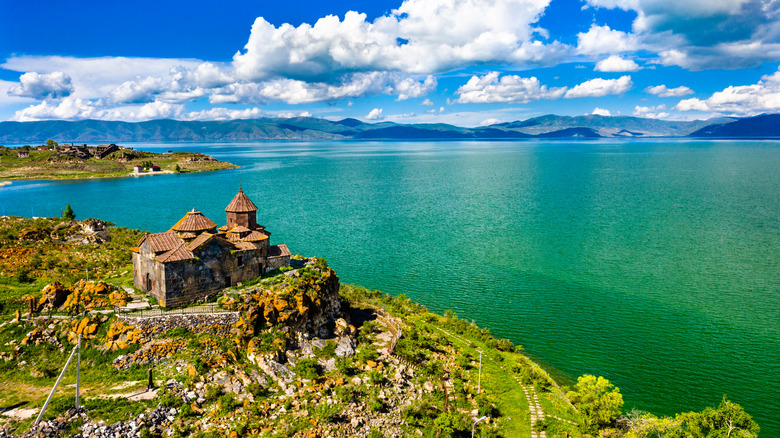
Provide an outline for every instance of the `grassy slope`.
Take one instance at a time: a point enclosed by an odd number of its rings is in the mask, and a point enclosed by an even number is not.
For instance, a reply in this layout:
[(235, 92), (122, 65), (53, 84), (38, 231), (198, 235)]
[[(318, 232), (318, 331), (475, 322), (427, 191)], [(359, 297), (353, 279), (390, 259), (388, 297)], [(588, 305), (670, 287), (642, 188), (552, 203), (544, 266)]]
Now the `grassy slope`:
[[(169, 154), (145, 152), (138, 157), (127, 161), (114, 159), (117, 152), (102, 160), (92, 158), (85, 160), (61, 157), (53, 161), (49, 161), (55, 153), (51, 151), (44, 151), (32, 150), (29, 158), (19, 158), (15, 150), (7, 149), (0, 152), (0, 180), (59, 179), (105, 178), (118, 177), (123, 177), (131, 174), (135, 165), (149, 161), (158, 166), (164, 171), (174, 171), (177, 163), (182, 172), (197, 172), (227, 169), (238, 167), (230, 163), (215, 160), (203, 154), (180, 152)], [(197, 158), (196, 162), (191, 160)]]

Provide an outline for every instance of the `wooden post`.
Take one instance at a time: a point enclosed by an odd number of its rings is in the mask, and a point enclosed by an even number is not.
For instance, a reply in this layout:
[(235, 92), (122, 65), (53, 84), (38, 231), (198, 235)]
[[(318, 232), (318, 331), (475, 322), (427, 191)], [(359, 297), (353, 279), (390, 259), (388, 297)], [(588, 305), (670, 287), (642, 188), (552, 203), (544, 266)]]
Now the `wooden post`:
[(153, 382), (153, 372), (151, 366), (148, 370), (148, 380), (147, 391), (151, 391), (155, 388)]
[(30, 296), (29, 298), (28, 296), (28, 301), (29, 313), (30, 317), (32, 317), (34, 313), (35, 309), (35, 301), (36, 301), (34, 297)]

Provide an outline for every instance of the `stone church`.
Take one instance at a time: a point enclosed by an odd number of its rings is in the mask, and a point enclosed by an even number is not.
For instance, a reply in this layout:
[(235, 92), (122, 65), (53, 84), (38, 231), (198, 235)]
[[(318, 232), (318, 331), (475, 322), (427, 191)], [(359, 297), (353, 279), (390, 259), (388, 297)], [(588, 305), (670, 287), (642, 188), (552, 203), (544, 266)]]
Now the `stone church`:
[(217, 229), (217, 224), (195, 209), (187, 213), (166, 232), (145, 235), (139, 242), (137, 247), (131, 249), (134, 273), (134, 283), (136, 287), (149, 293), (156, 298), (162, 307), (173, 307), (195, 302), (220, 290), (257, 277), (268, 271), (290, 265), (290, 252), (285, 244), (269, 246), (270, 233), (257, 223), (256, 215), (257, 207), (240, 188), (237, 194), (225, 209), (227, 224)]

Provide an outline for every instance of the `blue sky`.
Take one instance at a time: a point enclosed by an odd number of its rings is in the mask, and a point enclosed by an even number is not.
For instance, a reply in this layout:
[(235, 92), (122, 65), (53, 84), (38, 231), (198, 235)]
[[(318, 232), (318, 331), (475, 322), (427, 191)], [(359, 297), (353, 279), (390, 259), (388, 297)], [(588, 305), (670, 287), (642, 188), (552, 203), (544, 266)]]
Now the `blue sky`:
[(160, 118), (187, 120), (227, 120), (241, 118), (311, 116), (338, 120), (350, 116), (366, 121), (391, 121), (401, 123), (449, 123), (468, 127), (547, 115), (629, 115), (670, 119), (698, 119), (722, 116), (746, 116), (780, 111), (780, 1), (774, 0), (481, 0), (317, 1), (289, 0), (282, 2), (224, 0), (220, 2), (139, 0), (135, 1), (70, 1), (0, 2), (0, 120), (96, 119), (138, 121)]

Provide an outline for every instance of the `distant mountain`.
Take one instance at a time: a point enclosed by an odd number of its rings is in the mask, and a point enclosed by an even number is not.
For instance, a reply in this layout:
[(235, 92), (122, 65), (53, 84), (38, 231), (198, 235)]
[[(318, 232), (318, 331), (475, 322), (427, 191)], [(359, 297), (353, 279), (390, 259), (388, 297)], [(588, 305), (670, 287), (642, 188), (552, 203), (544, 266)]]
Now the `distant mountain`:
[(762, 115), (738, 120), (728, 123), (713, 124), (693, 132), (690, 136), (695, 137), (748, 138), (755, 137), (772, 138), (776, 138), (780, 137), (780, 114), (773, 114), (769, 115)]
[(665, 137), (684, 136), (711, 124), (731, 121), (735, 119), (719, 119), (703, 121), (673, 121), (623, 116), (614, 117), (595, 115), (575, 116), (577, 117), (566, 116), (547, 115), (527, 120), (493, 125), (493, 127), (517, 131), (532, 135), (547, 134), (573, 128), (589, 128), (602, 137)]
[(165, 119), (134, 123), (130, 122), (90, 120), (76, 121), (7, 122), (0, 122), (0, 144), (41, 144), (50, 138), (62, 143), (93, 143), (205, 141), (211, 142), (285, 140), (303, 141), (365, 139), (460, 139), (589, 138), (608, 137), (780, 137), (780, 115), (768, 115), (744, 119), (724, 118), (701, 121), (670, 121), (632, 117), (610, 117), (591, 115), (575, 117), (547, 115), (522, 121), (496, 124), (484, 127), (468, 128), (445, 124), (398, 124), (390, 122), (367, 123), (351, 118), (335, 121), (306, 117), (282, 119), (263, 119), (220, 121), (181, 121)]

